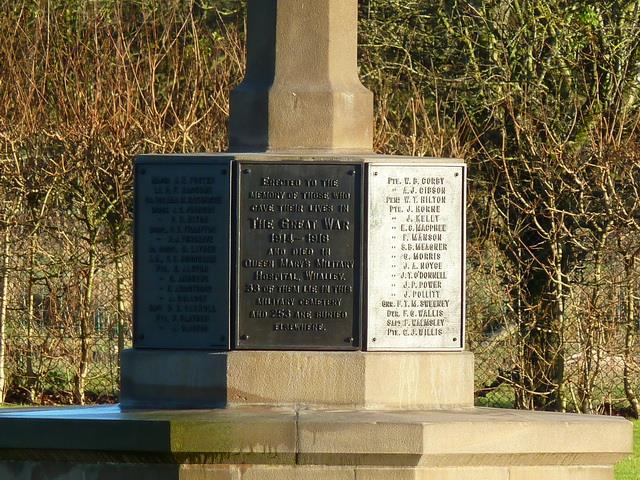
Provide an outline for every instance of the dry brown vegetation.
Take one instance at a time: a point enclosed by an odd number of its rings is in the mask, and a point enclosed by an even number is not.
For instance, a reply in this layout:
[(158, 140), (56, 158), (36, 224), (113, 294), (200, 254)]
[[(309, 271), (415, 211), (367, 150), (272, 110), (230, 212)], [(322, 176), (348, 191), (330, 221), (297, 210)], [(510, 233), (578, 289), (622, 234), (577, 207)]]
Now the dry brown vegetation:
[[(638, 292), (640, 241), (639, 150), (640, 1), (601, 2), (546, 0), (473, 1), (363, 0), (361, 4), (361, 77), (376, 96), (376, 149), (381, 153), (464, 157), (470, 165), (469, 251), (469, 345), (478, 355), (478, 396), (524, 408), (569, 409), (587, 412), (621, 409), (638, 416)], [(229, 91), (243, 76), (243, 11), (239, 0), (128, 0), (55, 2), (38, 0), (0, 5), (0, 157), (0, 279), (0, 394), (38, 402), (48, 390), (61, 400), (85, 401), (85, 393), (113, 393), (118, 353), (128, 342), (130, 329), (131, 164), (134, 154), (145, 152), (224, 151)]]
[[(94, 357), (114, 358), (129, 340), (130, 317), (132, 157), (141, 152), (223, 151), (226, 140), (227, 97), (230, 86), (240, 78), (244, 63), (238, 24), (223, 21), (222, 11), (196, 9), (191, 2), (4, 2), (0, 9), (0, 28), (6, 38), (0, 45), (0, 197), (3, 202), (2, 234), (4, 254), (3, 287), (0, 322), (4, 327), (6, 355), (8, 382), (0, 372), (0, 399), (3, 385), (33, 402), (52, 384), (72, 390), (74, 401), (83, 403)], [(117, 341), (103, 341), (105, 334)]]

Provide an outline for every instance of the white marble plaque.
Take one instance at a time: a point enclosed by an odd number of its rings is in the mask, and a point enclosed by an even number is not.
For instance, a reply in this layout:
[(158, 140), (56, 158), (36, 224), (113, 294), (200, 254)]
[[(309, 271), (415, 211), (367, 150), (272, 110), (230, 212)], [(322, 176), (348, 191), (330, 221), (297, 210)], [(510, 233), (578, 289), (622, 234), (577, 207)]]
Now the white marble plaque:
[(465, 234), (466, 167), (462, 164), (418, 165), (374, 164), (369, 166), (368, 197), (367, 350), (426, 351), (461, 350), (464, 346)]

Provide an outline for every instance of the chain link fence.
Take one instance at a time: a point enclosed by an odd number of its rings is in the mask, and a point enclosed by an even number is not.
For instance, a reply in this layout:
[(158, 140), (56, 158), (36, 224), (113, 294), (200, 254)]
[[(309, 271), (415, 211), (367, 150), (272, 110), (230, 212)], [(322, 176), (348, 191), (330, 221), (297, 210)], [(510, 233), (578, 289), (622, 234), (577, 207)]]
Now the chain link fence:
[[(55, 328), (39, 327), (37, 334), (27, 335), (23, 330), (12, 333), (6, 341), (10, 387), (6, 400), (10, 403), (60, 404), (74, 404), (74, 392), (76, 377), (78, 373), (77, 361), (81, 340)], [(476, 405), (500, 408), (515, 408), (517, 391), (521, 388), (515, 375), (511, 352), (514, 348), (513, 340), (503, 333), (491, 338), (487, 338), (473, 343), (476, 364), (475, 381)], [(86, 381), (85, 399), (89, 403), (111, 403), (117, 401), (119, 389), (119, 338), (116, 319), (98, 315), (97, 328), (90, 341), (91, 359)], [(626, 413), (629, 407), (624, 385), (624, 360), (614, 344), (598, 353), (597, 369), (592, 375), (590, 393), (593, 413), (610, 414)], [(566, 372), (563, 393), (568, 411), (580, 411), (582, 402), (578, 399), (584, 394), (584, 386), (589, 380), (585, 373), (582, 356), (575, 345), (572, 353), (566, 361)], [(631, 367), (632, 387), (636, 392), (640, 391), (640, 363), (636, 360)], [(130, 326), (127, 325), (125, 348), (130, 345)], [(635, 358), (640, 360), (640, 348), (635, 351)]]
[[(132, 343), (132, 240), (129, 228), (103, 229), (102, 235), (91, 237), (84, 228), (85, 223), (52, 216), (35, 233), (15, 224), (11, 230), (7, 279), (5, 326), (5, 401), (11, 403), (56, 404), (116, 402), (118, 398), (120, 353)], [(511, 408), (532, 408), (531, 396), (559, 394), (561, 401), (559, 409), (578, 412), (635, 415), (637, 411), (637, 396), (640, 392), (640, 348), (635, 339), (638, 331), (637, 274), (624, 274), (624, 264), (613, 255), (599, 272), (586, 271), (574, 280), (566, 299), (560, 338), (551, 357), (560, 368), (546, 384), (553, 386), (554, 392), (532, 391), (525, 354), (531, 327), (523, 328), (514, 311), (505, 271), (495, 268), (503, 264), (499, 252), (486, 248), (478, 249), (471, 240), (469, 246), (467, 329), (467, 348), (476, 354), (475, 392), (478, 405)]]
[[(618, 346), (613, 343), (598, 351), (592, 360), (591, 371), (585, 366), (588, 362), (578, 344), (568, 345), (562, 394), (565, 410), (571, 412), (586, 411), (590, 413), (631, 415), (628, 398), (625, 392), (625, 361)], [(517, 408), (516, 398), (522, 387), (511, 353), (515, 348), (513, 339), (499, 333), (495, 338), (485, 338), (478, 341), (473, 346), (476, 367), (475, 376), (475, 387), (476, 405), (500, 408)], [(635, 348), (634, 361), (628, 366), (631, 388), (636, 393), (640, 391), (640, 348)]]
[[(81, 302), (82, 292), (74, 292), (75, 279), (83, 279), (82, 272), (72, 275), (59, 275), (56, 280), (40, 281), (26, 270), (16, 269), (8, 310), (6, 343), (8, 388), (6, 398), (7, 403), (50, 404), (78, 404), (79, 377), (84, 376), (82, 401), (88, 403), (109, 403), (118, 401), (120, 352), (131, 345), (131, 284), (132, 264), (124, 261), (117, 272), (112, 255), (106, 257), (97, 271), (90, 312), (90, 325), (83, 339), (79, 318), (82, 314)], [(564, 409), (607, 414), (629, 414), (629, 397), (625, 389), (640, 392), (640, 348), (635, 344), (632, 356), (624, 358), (625, 326), (618, 322), (601, 322), (592, 337), (579, 336), (575, 328), (566, 328), (567, 338), (563, 348), (564, 382), (561, 387)], [(523, 384), (518, 367), (519, 336), (517, 328), (494, 325), (492, 329), (481, 328), (470, 317), (467, 348), (474, 352), (476, 362), (475, 389), (476, 405), (503, 408), (516, 408)], [(80, 369), (83, 347), (88, 350), (86, 372)], [(477, 285), (471, 282), (468, 296), (478, 298)], [(585, 338), (597, 339), (589, 345)]]
[(65, 262), (63, 271), (44, 273), (43, 265), (31, 260), (38, 260), (39, 256), (16, 256), (12, 259), (7, 303), (5, 343), (6, 355), (6, 388), (5, 399), (6, 403), (29, 404), (111, 403), (117, 401), (119, 388), (119, 360), (121, 351), (131, 345), (131, 264), (123, 261), (116, 262), (110, 252), (102, 251), (95, 270), (90, 274), (82, 263)]

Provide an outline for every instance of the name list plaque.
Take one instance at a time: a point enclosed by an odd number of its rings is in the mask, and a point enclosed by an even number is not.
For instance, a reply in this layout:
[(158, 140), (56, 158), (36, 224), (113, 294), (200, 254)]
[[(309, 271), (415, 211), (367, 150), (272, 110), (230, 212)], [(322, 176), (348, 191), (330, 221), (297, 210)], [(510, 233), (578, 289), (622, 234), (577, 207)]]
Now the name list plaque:
[(237, 285), (235, 342), (238, 349), (358, 350), (361, 344), (360, 331), (361, 237), (360, 233), (362, 166), (347, 164), (243, 163), (238, 164), (237, 212), (238, 250), (236, 262)]
[(179, 158), (171, 163), (149, 156), (138, 160), (136, 167), (135, 223), (135, 250), (134, 347), (157, 348), (228, 350), (229, 346), (230, 210), (230, 164), (201, 163)]
[(368, 172), (368, 248), (367, 283), (368, 287), (367, 310), (367, 349), (373, 351), (400, 351), (461, 350), (464, 345), (465, 222), (466, 168), (463, 164), (439, 165), (406, 165), (370, 164)]

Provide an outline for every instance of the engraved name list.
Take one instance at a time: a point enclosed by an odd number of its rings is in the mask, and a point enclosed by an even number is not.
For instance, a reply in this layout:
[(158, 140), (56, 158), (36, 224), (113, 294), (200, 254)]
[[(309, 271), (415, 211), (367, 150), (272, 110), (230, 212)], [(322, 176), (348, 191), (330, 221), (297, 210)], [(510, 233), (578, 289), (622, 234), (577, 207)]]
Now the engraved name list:
[(229, 298), (229, 169), (224, 167), (192, 164), (170, 165), (137, 165), (136, 186), (136, 296), (135, 300), (136, 316), (135, 344), (139, 347), (168, 348), (228, 348)]
[(377, 165), (370, 167), (368, 255), (368, 350), (421, 350), (462, 349), (463, 323), (464, 168), (460, 166), (392, 166)]

